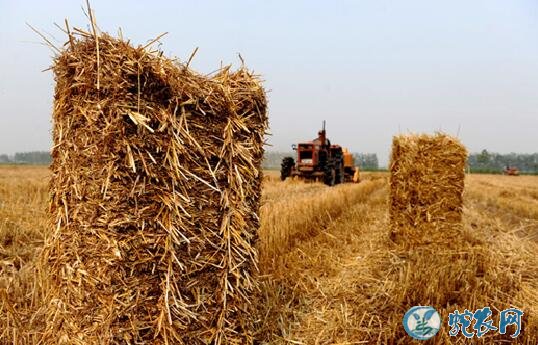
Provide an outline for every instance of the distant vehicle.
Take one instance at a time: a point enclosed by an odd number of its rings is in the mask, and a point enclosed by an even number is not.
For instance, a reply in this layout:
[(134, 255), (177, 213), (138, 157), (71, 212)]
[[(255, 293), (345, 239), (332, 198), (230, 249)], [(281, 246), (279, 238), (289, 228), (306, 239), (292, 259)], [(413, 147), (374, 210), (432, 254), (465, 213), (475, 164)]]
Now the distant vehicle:
[(292, 157), (284, 157), (281, 164), (281, 180), (283, 181), (288, 177), (292, 177), (296, 176), (308, 180), (322, 180), (327, 185), (331, 186), (345, 182), (359, 182), (359, 168), (354, 166), (354, 160), (352, 154), (347, 150), (338, 145), (332, 145), (330, 141), (326, 136), (325, 121), (323, 121), (322, 128), (318, 133), (318, 137), (312, 141), (300, 143), (297, 145), (292, 145), (293, 150), (297, 151), (297, 161)]
[(503, 173), (504, 175), (513, 176), (517, 176), (519, 175), (519, 171), (517, 167), (507, 165), (505, 169), (504, 168)]

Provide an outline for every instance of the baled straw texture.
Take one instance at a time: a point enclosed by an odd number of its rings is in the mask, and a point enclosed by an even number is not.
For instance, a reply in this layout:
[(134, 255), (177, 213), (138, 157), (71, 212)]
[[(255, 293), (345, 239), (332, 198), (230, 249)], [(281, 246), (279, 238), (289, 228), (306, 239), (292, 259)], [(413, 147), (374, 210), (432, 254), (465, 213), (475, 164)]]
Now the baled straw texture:
[(393, 139), (390, 173), (390, 220), (393, 240), (410, 244), (435, 242), (446, 238), (448, 232), (453, 231), (457, 232), (461, 225), (463, 205), (464, 171), (468, 152), (458, 139), (441, 133), (433, 135), (397, 135)]
[(250, 298), (257, 285), (253, 275), (257, 268), (257, 255), (254, 247), (257, 236), (263, 140), (267, 125), (265, 92), (256, 76), (243, 68), (233, 73), (226, 67), (210, 77), (202, 76), (146, 47), (134, 48), (127, 42), (113, 38), (106, 34), (91, 34), (76, 29), (77, 36), (70, 34), (66, 49), (57, 56), (53, 67), (56, 83), (53, 119), (54, 139), (50, 211), (55, 230), (45, 245), (43, 262), (49, 269), (52, 283), (44, 342), (57, 344), (160, 343), (193, 344), (201, 343), (244, 344), (252, 342), (252, 323), (250, 319)]
[[(463, 208), (464, 170), (466, 162), (467, 152), (463, 145), (456, 139), (438, 132), (436, 135), (406, 135), (396, 136), (393, 141), (390, 183), (390, 220), (393, 254), (388, 265), (383, 270), (390, 272), (385, 279), (392, 281), (392, 291), (387, 291), (385, 295), (391, 296), (389, 304), (383, 299), (384, 308), (376, 309), (382, 315), (391, 314), (390, 319), (382, 326), (392, 329), (389, 339), (401, 339), (407, 336), (400, 323), (404, 313), (414, 305), (431, 305), (445, 316), (454, 311), (473, 310), (489, 306), (494, 310), (493, 321), (498, 324), (499, 311), (511, 307), (521, 308), (525, 314), (522, 323), (524, 331), (517, 343), (536, 344), (536, 321), (532, 313), (535, 304), (530, 298), (535, 290), (533, 244), (526, 246), (512, 234), (494, 233), (493, 229), (475, 229), (477, 215), (468, 208), (467, 213), (472, 221), (462, 223)], [(479, 344), (513, 343), (511, 336), (492, 332), (475, 342)], [(437, 344), (464, 343), (466, 339), (449, 338), (445, 320), (441, 331), (433, 341)]]

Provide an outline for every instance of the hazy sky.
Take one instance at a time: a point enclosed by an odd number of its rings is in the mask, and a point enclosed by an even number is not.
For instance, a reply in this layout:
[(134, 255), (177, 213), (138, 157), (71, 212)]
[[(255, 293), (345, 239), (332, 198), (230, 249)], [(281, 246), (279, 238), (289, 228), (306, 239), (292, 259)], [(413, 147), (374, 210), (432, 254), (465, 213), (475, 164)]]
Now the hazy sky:
[[(328, 135), (333, 142), (349, 147), (352, 151), (377, 153), (382, 163), (386, 163), (393, 133), (409, 131), (434, 131), (440, 129), (459, 136), (471, 151), (486, 149), (499, 152), (538, 152), (538, 1), (379, 1), (116, 1), (92, 0), (100, 29), (113, 33), (121, 26), (124, 35), (136, 44), (143, 44), (165, 31), (170, 33), (162, 39), (162, 48), (167, 55), (186, 60), (195, 47), (200, 47), (192, 67), (207, 74), (222, 63), (238, 65), (237, 52), (241, 54), (250, 68), (263, 75), (268, 90), (271, 133), (269, 150), (288, 150), (292, 143), (313, 138), (323, 119), (327, 120)], [(88, 23), (82, 12), (83, 1), (0, 1), (0, 153), (50, 149), (53, 73), (41, 71), (50, 66), (52, 53), (27, 26), (25, 22), (53, 36), (52, 40), (61, 46), (67, 38), (52, 23), (62, 24), (67, 17), (71, 25), (86, 28)]]

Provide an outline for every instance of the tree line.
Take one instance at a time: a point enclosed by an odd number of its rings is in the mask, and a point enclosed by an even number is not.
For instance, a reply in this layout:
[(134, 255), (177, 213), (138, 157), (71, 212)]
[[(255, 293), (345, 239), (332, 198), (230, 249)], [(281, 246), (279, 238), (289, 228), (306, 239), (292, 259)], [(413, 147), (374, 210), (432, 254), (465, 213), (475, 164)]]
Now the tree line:
[(502, 154), (490, 152), (484, 150), (479, 153), (473, 153), (469, 155), (468, 162), (469, 169), (471, 172), (496, 173), (501, 173), (503, 169), (509, 166), (518, 168), (522, 173), (531, 173), (535, 174), (538, 173), (538, 153), (528, 154), (520, 154), (516, 153)]
[[(513, 153), (505, 154), (496, 153), (483, 150), (482, 152), (476, 153), (471, 153), (468, 158), (468, 171), (479, 173), (501, 173), (506, 166), (517, 167), (521, 172), (538, 174), (538, 153), (528, 154)], [(30, 152), (19, 152), (12, 155), (0, 154), (0, 163), (17, 164), (50, 164), (51, 160), (50, 152), (46, 151), (34, 151)], [(373, 153), (352, 153), (356, 164), (363, 170), (380, 170), (377, 154)], [(282, 159), (287, 156), (295, 157), (296, 152), (271, 152), (269, 151), (265, 153), (262, 165), (264, 169), (275, 170), (279, 170)]]
[[(469, 172), (480, 173), (501, 173), (507, 166), (512, 167), (516, 167), (521, 173), (538, 174), (538, 153), (529, 154), (515, 153), (502, 154), (490, 152), (484, 149), (481, 153), (471, 153), (468, 158), (467, 166)], [(364, 171), (371, 171), (380, 170), (378, 158), (375, 153), (352, 153), (356, 164)], [(280, 169), (280, 164), (283, 157), (290, 156), (295, 158), (296, 154), (291, 152), (266, 152), (263, 164), (263, 169)]]
[(33, 151), (29, 152), (18, 152), (13, 155), (0, 154), (0, 163), (25, 164), (46, 164), (44, 165), (50, 164), (52, 160), (50, 152), (46, 151)]

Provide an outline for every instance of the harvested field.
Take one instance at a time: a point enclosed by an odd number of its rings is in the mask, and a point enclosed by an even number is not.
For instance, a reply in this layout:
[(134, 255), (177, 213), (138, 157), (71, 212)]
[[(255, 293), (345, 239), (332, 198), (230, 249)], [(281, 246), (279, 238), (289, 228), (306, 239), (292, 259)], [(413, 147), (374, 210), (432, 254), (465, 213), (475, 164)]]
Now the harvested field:
[[(267, 259), (260, 265), (262, 288), (257, 300), (258, 312), (253, 317), (256, 329), (255, 339), (267, 344), (412, 344), (401, 326), (402, 315), (410, 305), (431, 303), (442, 313), (443, 327), (429, 344), (459, 344), (470, 343), (465, 337), (449, 338), (446, 312), (490, 306), (494, 312), (510, 304), (525, 310), (523, 332), (517, 340), (518, 344), (536, 344), (538, 340), (538, 228), (537, 205), (529, 202), (531, 192), (538, 189), (538, 177), (522, 176), (466, 175), (463, 216), (463, 237), (460, 245), (451, 252), (443, 252), (435, 258), (435, 269), (443, 269), (439, 263), (446, 262), (446, 272), (431, 272), (423, 260), (417, 259), (428, 250), (408, 252), (390, 241), (388, 198), (389, 194), (388, 175), (363, 173), (364, 183), (329, 188), (319, 184), (307, 184), (295, 181), (281, 182), (267, 174), (264, 182), (260, 239), (260, 254)], [(44, 278), (35, 277), (34, 268), (46, 227), (47, 172), (45, 168), (1, 166), (0, 171), (0, 288), (0, 344), (34, 344), (44, 329), (38, 313)], [(517, 343), (490, 332), (479, 340), (475, 338), (473, 343), (482, 344)], [(429, 285), (435, 291), (419, 290), (418, 285)], [(313, 196), (319, 197), (319, 204), (312, 205)], [(335, 200), (335, 193), (343, 194), (341, 201)], [(482, 266), (483, 272), (470, 269)], [(314, 214), (317, 218), (317, 223), (310, 220)]]

